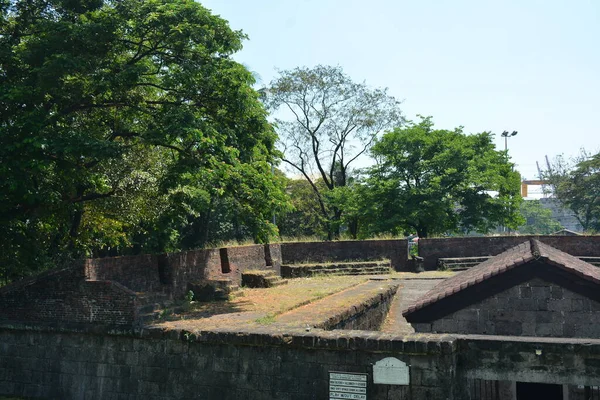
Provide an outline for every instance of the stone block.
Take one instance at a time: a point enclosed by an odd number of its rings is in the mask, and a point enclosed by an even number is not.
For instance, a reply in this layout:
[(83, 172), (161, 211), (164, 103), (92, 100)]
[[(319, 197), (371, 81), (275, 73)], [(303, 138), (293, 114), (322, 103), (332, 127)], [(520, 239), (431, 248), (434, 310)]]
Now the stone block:
[(552, 286), (551, 294), (551, 298), (554, 299), (558, 300), (563, 298), (563, 288), (558, 286)]
[(533, 297), (537, 299), (547, 299), (551, 297), (552, 291), (552, 287), (548, 285), (544, 286), (535, 286), (531, 287), (532, 293), (532, 297)]
[(459, 332), (468, 333), (478, 333), (479, 331), (479, 325), (478, 321), (464, 320), (460, 320), (462, 321), (458, 321), (458, 330)]
[(479, 319), (479, 310), (477, 309), (464, 309), (454, 313), (453, 318), (459, 321), (478, 321)]
[(537, 323), (536, 326), (536, 336), (551, 337), (559, 337), (563, 336), (563, 325), (555, 323)]
[(495, 326), (495, 334), (497, 335), (518, 336), (522, 335), (522, 325), (520, 322), (512, 321), (496, 321)]
[(527, 298), (531, 298), (532, 296), (532, 288), (527, 286), (522, 286), (519, 288), (520, 294), (520, 298), (526, 299)]
[(549, 311), (537, 311), (535, 314), (535, 323), (549, 323), (553, 322), (553, 317), (554, 317), (556, 313)]
[(571, 311), (573, 312), (584, 311), (585, 307), (584, 308), (585, 305), (584, 300), (580, 298), (579, 299), (575, 298), (570, 300), (571, 304)]
[(413, 323), (410, 325), (412, 325), (416, 332), (421, 332), (425, 333), (433, 331), (432, 330), (432, 324), (430, 323)]

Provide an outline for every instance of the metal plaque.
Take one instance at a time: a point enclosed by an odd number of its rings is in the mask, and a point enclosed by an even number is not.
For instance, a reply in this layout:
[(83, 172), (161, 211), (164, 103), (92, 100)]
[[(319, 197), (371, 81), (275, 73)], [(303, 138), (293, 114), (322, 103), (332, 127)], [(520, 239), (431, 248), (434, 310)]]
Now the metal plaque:
[(338, 372), (329, 372), (329, 399), (332, 400), (342, 399), (367, 400), (367, 374)]
[(387, 357), (375, 363), (373, 367), (373, 378), (374, 384), (403, 385), (409, 385), (409, 366), (405, 363), (393, 357)]

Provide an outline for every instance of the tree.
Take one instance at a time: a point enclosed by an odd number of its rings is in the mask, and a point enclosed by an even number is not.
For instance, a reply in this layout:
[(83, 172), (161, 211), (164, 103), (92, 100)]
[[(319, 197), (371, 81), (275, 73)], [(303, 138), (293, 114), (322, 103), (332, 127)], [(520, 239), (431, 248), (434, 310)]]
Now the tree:
[(543, 207), (539, 200), (529, 200), (523, 202), (521, 205), (521, 213), (525, 221), (524, 225), (519, 226), (518, 232), (524, 234), (536, 234), (545, 235), (553, 233), (563, 228), (559, 222), (553, 218), (551, 210)]
[(63, 1), (0, 1), (0, 175), (0, 214), (2, 251), (0, 264), (21, 276), (26, 268), (51, 264), (56, 253), (70, 258), (90, 254), (91, 250), (119, 244), (152, 251), (170, 250), (182, 247), (182, 237), (194, 233), (186, 227), (207, 215), (216, 204), (225, 202), (256, 240), (266, 240), (275, 230), (269, 222), (272, 211), (286, 201), (281, 181), (271, 178), (271, 166), (276, 160), (275, 133), (266, 118), (267, 114), (252, 86), (254, 77), (230, 56), (240, 49), (244, 35), (230, 29), (227, 23), (192, 0)]
[[(309, 183), (304, 179), (288, 179), (287, 186), (287, 192), (290, 198), (293, 209), (285, 213), (279, 213), (277, 219), (277, 224), (279, 228), (279, 232), (282, 238), (317, 237), (326, 237), (327, 233), (327, 221), (324, 220), (319, 207), (319, 203), (315, 193)], [(325, 190), (321, 180), (317, 180), (315, 183), (319, 188)]]
[(582, 150), (581, 154), (570, 162), (559, 156), (549, 165), (549, 169), (542, 175), (548, 181), (555, 197), (566, 207), (571, 210), (585, 231), (600, 231), (600, 153), (592, 155)]
[(471, 231), (486, 232), (500, 224), (513, 228), (517, 227), (521, 220), (519, 209), (521, 198), (519, 194), (520, 181), (518, 173), (513, 171), (513, 165), (509, 163), (504, 152), (495, 150), (491, 134), (486, 132), (472, 135), (464, 135), (461, 128), (445, 130), (434, 129), (431, 117), (423, 118), (417, 123), (410, 122), (405, 128), (399, 128), (387, 133), (370, 149), (378, 164), (368, 171), (365, 183), (367, 187), (365, 204), (370, 204), (365, 221), (370, 221), (365, 228), (369, 234), (386, 232), (397, 234), (415, 230), (420, 237), (452, 232)]
[[(335, 205), (328, 204), (327, 193), (337, 188), (346, 186), (353, 163), (370, 148), (378, 133), (401, 123), (402, 119), (398, 101), (388, 95), (385, 89), (371, 89), (366, 84), (353, 82), (339, 67), (318, 66), (314, 68), (299, 68), (281, 72), (279, 77), (271, 83), (267, 93), (267, 102), (271, 110), (279, 111), (276, 123), (284, 155), (283, 161), (307, 180), (316, 195), (320, 211), (328, 226), (328, 239), (338, 238), (343, 210)], [(317, 179), (321, 180), (324, 186), (320, 187), (316, 184)]]

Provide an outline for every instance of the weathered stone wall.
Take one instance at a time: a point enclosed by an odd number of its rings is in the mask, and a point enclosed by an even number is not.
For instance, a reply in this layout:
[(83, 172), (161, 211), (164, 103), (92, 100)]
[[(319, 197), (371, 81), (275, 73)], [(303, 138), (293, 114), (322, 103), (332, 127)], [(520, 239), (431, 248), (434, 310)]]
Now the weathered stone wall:
[(159, 257), (159, 262), (161, 274), (161, 280), (166, 288), (169, 290), (174, 298), (181, 298), (188, 290), (188, 284), (208, 279), (220, 277), (222, 275), (221, 270), (221, 261), (218, 249), (207, 249), (205, 250), (196, 250), (170, 254)]
[[(490, 336), (446, 335), (419, 335), (396, 337), (375, 332), (342, 331), (330, 332), (299, 332), (283, 335), (265, 330), (246, 333), (231, 332), (194, 334), (167, 332), (145, 332), (138, 336), (38, 331), (0, 328), (0, 396), (69, 400), (74, 399), (106, 400), (235, 399), (325, 399), (328, 393), (328, 375), (329, 371), (368, 373), (367, 399), (371, 400), (396, 399), (427, 400), (468, 399), (467, 379), (531, 382), (596, 386), (600, 373), (600, 341), (571, 339), (520, 339)], [(410, 365), (410, 386), (374, 385), (372, 378), (372, 365), (385, 357), (395, 357)]]
[(346, 241), (324, 242), (307, 242), (281, 243), (282, 264), (297, 264), (309, 262), (359, 261), (364, 261), (386, 259), (390, 259), (392, 267), (398, 271), (407, 269), (407, 261), (408, 257), (406, 240), (368, 240), (364, 241)]
[(134, 291), (138, 291), (143, 292), (156, 290), (160, 285), (158, 262), (158, 255), (137, 255), (135, 256), (113, 257), (90, 259), (85, 260), (86, 275), (88, 280), (92, 280), (103, 281), (108, 280), (117, 282)]
[[(235, 333), (207, 333), (203, 336), (158, 334), (149, 333), (140, 338), (110, 335), (94, 335), (79, 333), (38, 332), (0, 329), (0, 395), (53, 399), (144, 400), (191, 399), (240, 400), (325, 399), (328, 395), (329, 371), (368, 373), (368, 400), (399, 399), (452, 399), (455, 383), (454, 342), (440, 339), (394, 337), (377, 333), (340, 331), (283, 335), (266, 331), (245, 334)], [(372, 364), (386, 357), (397, 357), (411, 366), (411, 387), (372, 384)]]
[(281, 263), (282, 257), (281, 252), (281, 248), (280, 244), (265, 244), (265, 254), (266, 264), (272, 267), (279, 275), (281, 272)]
[(600, 341), (592, 339), (536, 339), (513, 338), (490, 336), (473, 336), (456, 336), (458, 361), (460, 365), (458, 376), (474, 379), (562, 384), (597, 386), (600, 373)]
[(432, 322), (428, 323), (412, 323), (416, 331), (425, 332), (479, 334), (517, 336), (564, 337), (572, 338), (577, 337), (600, 338), (600, 303), (552, 283), (536, 278), (515, 286)]
[(419, 239), (419, 255), (424, 258), (424, 268), (429, 269), (436, 269), (438, 258), (468, 257), (483, 256), (493, 256), (499, 254), (532, 238), (538, 239), (542, 242), (562, 251), (575, 256), (600, 256), (600, 236), (502, 236), (498, 237), (471, 237), (451, 238)]
[(345, 312), (329, 320), (326, 326), (321, 327), (329, 330), (339, 329), (348, 330), (364, 330), (375, 331), (379, 329), (387, 317), (391, 304), (398, 289), (399, 285), (391, 286), (391, 287), (379, 295), (359, 304), (355, 304)]
[(116, 282), (106, 281), (85, 281), (83, 265), (61, 270), (55, 270), (4, 288), (0, 289), (0, 320), (7, 321), (27, 321), (45, 324), (67, 325), (72, 324), (95, 324), (101, 327), (117, 325), (132, 325), (135, 320), (136, 314), (135, 293)]

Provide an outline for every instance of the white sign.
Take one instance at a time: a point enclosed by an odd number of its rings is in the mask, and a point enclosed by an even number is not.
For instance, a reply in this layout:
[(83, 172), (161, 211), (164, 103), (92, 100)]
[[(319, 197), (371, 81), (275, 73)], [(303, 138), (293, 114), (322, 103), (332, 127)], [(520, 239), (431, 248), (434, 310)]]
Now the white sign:
[(402, 385), (409, 385), (409, 367), (404, 362), (392, 357), (387, 357), (375, 363), (373, 367), (373, 380), (375, 384)]
[(329, 389), (329, 399), (342, 399), (365, 400), (367, 399), (367, 374), (350, 373), (330, 372)]

